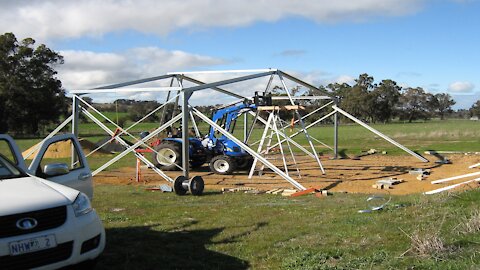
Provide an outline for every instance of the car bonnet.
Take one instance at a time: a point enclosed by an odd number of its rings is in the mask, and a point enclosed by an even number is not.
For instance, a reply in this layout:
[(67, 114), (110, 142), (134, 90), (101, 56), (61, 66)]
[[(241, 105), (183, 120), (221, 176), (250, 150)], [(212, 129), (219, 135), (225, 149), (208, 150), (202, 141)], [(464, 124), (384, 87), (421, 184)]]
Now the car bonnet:
[(0, 216), (9, 215), (18, 213), (27, 212), (55, 207), (72, 203), (78, 194), (79, 192), (70, 188), (31, 176), (27, 177), (0, 180)]

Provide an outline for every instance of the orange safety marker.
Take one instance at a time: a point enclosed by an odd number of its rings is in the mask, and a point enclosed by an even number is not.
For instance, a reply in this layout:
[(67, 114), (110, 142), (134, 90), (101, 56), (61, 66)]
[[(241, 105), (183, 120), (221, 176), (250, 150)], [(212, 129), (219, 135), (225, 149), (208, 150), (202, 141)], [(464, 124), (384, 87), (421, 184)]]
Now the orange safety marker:
[(141, 162), (139, 158), (137, 158), (136, 165), (136, 182), (140, 182), (141, 176)]
[(308, 189), (301, 191), (299, 191), (290, 195), (290, 197), (296, 197), (312, 193), (317, 191), (317, 189), (313, 188), (308, 188)]

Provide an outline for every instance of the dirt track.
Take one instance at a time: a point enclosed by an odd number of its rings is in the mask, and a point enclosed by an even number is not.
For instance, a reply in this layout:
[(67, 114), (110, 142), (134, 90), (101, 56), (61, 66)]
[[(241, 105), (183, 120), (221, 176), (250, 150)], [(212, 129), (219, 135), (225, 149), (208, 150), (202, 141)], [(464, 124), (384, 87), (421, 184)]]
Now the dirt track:
[[(316, 162), (311, 158), (302, 156), (297, 158), (301, 176), (300, 180), (294, 165), (289, 166), (290, 176), (306, 187), (313, 187), (321, 189), (327, 189), (333, 192), (345, 191), (349, 193), (381, 193), (387, 191), (375, 189), (371, 187), (377, 180), (394, 177), (405, 181), (388, 190), (391, 194), (404, 194), (419, 193), (468, 180), (468, 178), (456, 180), (442, 184), (432, 185), (430, 181), (457, 175), (479, 171), (476, 169), (468, 169), (469, 166), (480, 162), (480, 155), (451, 155), (446, 157), (452, 161), (452, 164), (435, 164), (437, 158), (426, 155), (430, 162), (424, 163), (410, 156), (391, 156), (378, 154), (363, 157), (359, 160), (346, 159), (338, 160), (332, 160), (328, 158), (322, 158), (321, 160), (327, 174), (322, 174)], [(261, 177), (256, 173), (252, 179), (248, 179), (248, 172), (243, 172), (232, 175), (217, 175), (210, 172), (207, 165), (199, 170), (191, 171), (190, 176), (201, 175), (206, 183), (205, 190), (218, 190), (224, 187), (237, 187), (241, 186), (252, 187), (262, 190), (268, 190), (274, 188), (293, 188), (291, 184), (267, 169)], [(149, 168), (142, 168), (142, 182), (136, 183), (135, 167), (113, 171), (103, 172), (93, 178), (96, 184), (108, 183), (113, 184), (124, 184), (153, 186), (168, 183)], [(422, 181), (417, 180), (415, 175), (407, 174), (413, 168), (431, 169), (431, 175)], [(166, 172), (170, 177), (174, 178), (181, 174), (178, 172)], [(280, 167), (279, 159), (271, 161)], [(473, 184), (469, 187), (478, 187), (478, 184)]]

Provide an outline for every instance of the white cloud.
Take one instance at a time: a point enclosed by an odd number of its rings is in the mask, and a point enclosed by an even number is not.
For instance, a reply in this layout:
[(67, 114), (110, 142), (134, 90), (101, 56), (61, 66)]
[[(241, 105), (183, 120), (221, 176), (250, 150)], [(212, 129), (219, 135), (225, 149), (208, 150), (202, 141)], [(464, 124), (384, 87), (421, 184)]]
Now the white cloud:
[(296, 73), (292, 74), (310, 83), (315, 86), (321, 86), (319, 85), (325, 86), (331, 83), (337, 83), (341, 84), (346, 83), (352, 85), (355, 83), (355, 78), (349, 75), (335, 75), (328, 72), (320, 71), (312, 71), (314, 72), (304, 73)]
[(1, 1), (2, 7), (0, 11), (0, 32), (13, 32), (20, 37), (32, 36), (40, 40), (59, 38), (73, 38), (85, 36), (100, 36), (106, 33), (124, 30), (133, 30), (145, 33), (151, 33), (165, 35), (178, 29), (197, 30), (214, 27), (236, 27), (248, 25), (258, 21), (273, 22), (289, 17), (303, 17), (319, 23), (329, 22), (351, 21), (355, 22), (367, 20), (376, 17), (401, 16), (411, 14), (421, 9), (422, 5), (426, 0), (345, 0), (341, 1), (319, 0), (315, 1), (307, 0), (273, 0), (255, 1), (219, 0), (186, 0), (182, 1), (168, 0), (159, 1), (151, 0), (107, 0), (103, 1), (89, 0), (66, 1), (62, 0), (33, 0), (31, 1)]
[(340, 84), (342, 84), (344, 83), (352, 85), (355, 84), (355, 78), (351, 76), (347, 75), (342, 75), (340, 76), (335, 79), (335, 83), (336, 82)]
[(475, 87), (474, 83), (468, 82), (456, 81), (458, 82), (451, 83), (448, 88), (448, 89), (450, 92), (461, 93), (468, 93), (472, 92)]
[(145, 47), (143, 48), (136, 48), (120, 53), (99, 53), (88, 51), (61, 51), (60, 54), (64, 55), (65, 64), (58, 67), (58, 76), (62, 81), (64, 88), (69, 89), (80, 89), (91, 88), (96, 86), (122, 82), (159, 75), (161, 75), (167, 72), (179, 69), (205, 68), (211, 66), (222, 64), (228, 62), (222, 59), (188, 53), (181, 51), (169, 51), (154, 47)]
[[(65, 58), (65, 64), (57, 68), (59, 72), (58, 76), (67, 90), (80, 89), (85, 89), (161, 75), (173, 71), (181, 71), (195, 69), (210, 69), (214, 66), (224, 64), (225, 60), (178, 51), (168, 51), (157, 48), (148, 47), (131, 49), (122, 53), (98, 53), (87, 51), (61, 51)], [(255, 91), (264, 92), (270, 76), (221, 86), (225, 89), (247, 97), (253, 97)], [(142, 92), (138, 93), (132, 92), (128, 93), (106, 94), (90, 95), (97, 102), (109, 102), (119, 98), (143, 100), (151, 100), (156, 99), (162, 102), (165, 98), (165, 93)], [(223, 104), (231, 102), (237, 98), (212, 90), (197, 91), (192, 97), (191, 105)], [(315, 86), (320, 85), (322, 81), (334, 81), (337, 79), (328, 73), (318, 71), (307, 73), (286, 72)], [(206, 83), (213, 82), (248, 75), (244, 73), (200, 73), (189, 76)], [(156, 83), (132, 86), (135, 87), (162, 86), (169, 86), (170, 80), (163, 80)], [(278, 77), (274, 77), (271, 87), (282, 85)], [(298, 85), (286, 79), (287, 88), (291, 88)], [(184, 80), (184, 87), (195, 85)]]

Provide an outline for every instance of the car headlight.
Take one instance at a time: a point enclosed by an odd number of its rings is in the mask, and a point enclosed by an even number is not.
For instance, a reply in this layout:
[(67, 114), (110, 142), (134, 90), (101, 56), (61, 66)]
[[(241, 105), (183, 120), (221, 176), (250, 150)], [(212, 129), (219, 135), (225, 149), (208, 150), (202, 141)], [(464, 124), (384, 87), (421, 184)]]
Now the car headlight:
[(87, 214), (93, 210), (89, 199), (85, 194), (80, 192), (76, 199), (75, 200), (72, 205), (74, 210), (75, 216), (79, 217), (80, 216)]

